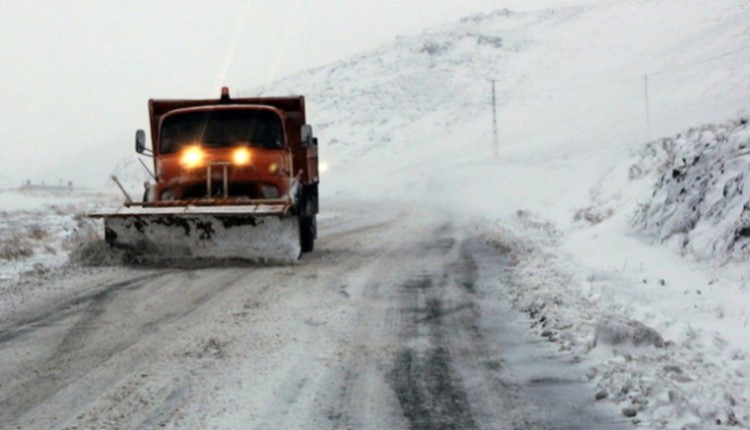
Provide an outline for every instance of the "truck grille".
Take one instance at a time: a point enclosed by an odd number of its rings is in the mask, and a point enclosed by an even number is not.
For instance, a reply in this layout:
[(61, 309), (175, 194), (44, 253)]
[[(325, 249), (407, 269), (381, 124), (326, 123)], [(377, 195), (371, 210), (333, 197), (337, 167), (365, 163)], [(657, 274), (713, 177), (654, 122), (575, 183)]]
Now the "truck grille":
[[(252, 199), (260, 198), (257, 185), (254, 183), (232, 183), (234, 184), (229, 184), (228, 197), (242, 197)], [(205, 183), (195, 184), (197, 185), (187, 186), (183, 189), (182, 199), (196, 199), (205, 198), (207, 195), (207, 187)], [(211, 197), (224, 197), (223, 183), (219, 182), (212, 184)]]

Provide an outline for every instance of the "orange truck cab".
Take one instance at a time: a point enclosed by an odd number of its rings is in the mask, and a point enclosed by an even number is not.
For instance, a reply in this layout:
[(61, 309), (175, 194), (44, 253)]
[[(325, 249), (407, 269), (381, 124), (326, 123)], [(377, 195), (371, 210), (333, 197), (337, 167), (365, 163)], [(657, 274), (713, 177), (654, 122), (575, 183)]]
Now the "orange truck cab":
[(305, 119), (305, 100), (303, 96), (246, 98), (231, 98), (225, 86), (219, 99), (179, 100), (149, 100), (152, 150), (146, 148), (144, 131), (140, 130), (136, 133), (136, 151), (141, 154), (153, 156), (155, 184), (147, 184), (143, 206), (164, 206), (258, 204), (276, 204), (287, 201), (300, 218), (303, 253), (312, 250), (312, 241), (316, 235), (315, 216), (318, 212), (318, 143)]

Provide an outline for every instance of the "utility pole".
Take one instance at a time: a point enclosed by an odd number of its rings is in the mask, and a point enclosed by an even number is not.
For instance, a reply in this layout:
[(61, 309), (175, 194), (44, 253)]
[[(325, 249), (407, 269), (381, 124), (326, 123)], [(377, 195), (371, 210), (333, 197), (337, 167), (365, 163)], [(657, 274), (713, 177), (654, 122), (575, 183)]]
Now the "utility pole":
[(498, 159), (498, 154), (499, 148), (498, 137), (497, 114), (496, 103), (495, 80), (492, 80), (492, 97), (493, 119), (493, 158), (496, 162)]
[(647, 140), (651, 140), (651, 124), (650, 105), (649, 96), (648, 79), (648, 75), (644, 73), (644, 84), (645, 106), (646, 115), (647, 129)]

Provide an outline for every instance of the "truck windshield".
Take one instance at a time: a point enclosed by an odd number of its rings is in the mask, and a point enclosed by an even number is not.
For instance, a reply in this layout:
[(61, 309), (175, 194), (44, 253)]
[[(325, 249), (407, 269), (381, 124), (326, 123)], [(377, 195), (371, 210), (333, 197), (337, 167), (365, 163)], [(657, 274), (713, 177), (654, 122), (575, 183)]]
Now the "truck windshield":
[(283, 148), (283, 138), (281, 121), (277, 114), (269, 111), (244, 109), (246, 110), (217, 110), (185, 113), (166, 117), (162, 123), (159, 148), (161, 153), (171, 153), (179, 151), (182, 147), (195, 144), (199, 144), (204, 147), (251, 146), (275, 149)]

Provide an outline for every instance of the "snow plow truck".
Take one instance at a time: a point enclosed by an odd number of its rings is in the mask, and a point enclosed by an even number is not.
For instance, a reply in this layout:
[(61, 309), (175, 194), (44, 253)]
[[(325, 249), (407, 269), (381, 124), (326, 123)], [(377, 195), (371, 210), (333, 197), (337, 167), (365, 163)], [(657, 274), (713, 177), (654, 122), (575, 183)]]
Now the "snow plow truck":
[(111, 246), (150, 258), (176, 260), (188, 258), (237, 259), (260, 261), (294, 261), (302, 254), (313, 250), (316, 237), (316, 216), (318, 212), (318, 142), (306, 121), (304, 96), (281, 97), (232, 98), (225, 86), (219, 99), (185, 100), (149, 100), (151, 150), (146, 147), (146, 133), (142, 130), (136, 131), (135, 148), (137, 153), (153, 158), (153, 182), (146, 182), (142, 201), (134, 201), (114, 177), (126, 197), (124, 205), (116, 210), (93, 213), (93, 217), (104, 218), (105, 241)]

